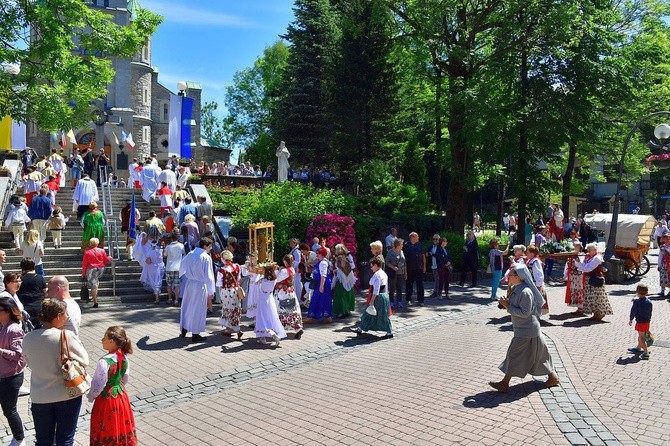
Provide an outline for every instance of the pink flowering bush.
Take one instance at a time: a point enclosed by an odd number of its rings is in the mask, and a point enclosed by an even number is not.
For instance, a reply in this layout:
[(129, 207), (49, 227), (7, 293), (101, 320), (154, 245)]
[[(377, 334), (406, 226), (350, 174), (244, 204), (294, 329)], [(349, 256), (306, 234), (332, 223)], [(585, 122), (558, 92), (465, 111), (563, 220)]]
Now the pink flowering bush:
[(357, 250), (356, 239), (354, 228), (355, 221), (350, 216), (343, 216), (336, 214), (322, 214), (314, 217), (306, 232), (308, 243), (315, 237), (326, 237), (326, 245), (332, 249), (338, 244), (344, 244), (355, 259)]
[(652, 155), (646, 158), (645, 160), (645, 164), (648, 169), (651, 169), (653, 165), (652, 162), (655, 161), (670, 161), (670, 153), (664, 153), (662, 154), (656, 155)]

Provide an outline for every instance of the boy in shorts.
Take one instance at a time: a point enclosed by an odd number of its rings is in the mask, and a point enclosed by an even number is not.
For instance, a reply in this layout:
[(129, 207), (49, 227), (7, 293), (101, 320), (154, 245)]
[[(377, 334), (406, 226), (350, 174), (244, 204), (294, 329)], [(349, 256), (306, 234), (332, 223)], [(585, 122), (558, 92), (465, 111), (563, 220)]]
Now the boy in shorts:
[(636, 299), (634, 299), (630, 314), (629, 323), (631, 327), (634, 319), (636, 321), (635, 325), (635, 329), (638, 333), (638, 343), (637, 347), (629, 348), (628, 351), (640, 355), (640, 359), (645, 360), (649, 360), (649, 354), (647, 344), (645, 338), (646, 333), (649, 332), (653, 306), (651, 301), (647, 299), (648, 287), (643, 284), (638, 284), (636, 291)]

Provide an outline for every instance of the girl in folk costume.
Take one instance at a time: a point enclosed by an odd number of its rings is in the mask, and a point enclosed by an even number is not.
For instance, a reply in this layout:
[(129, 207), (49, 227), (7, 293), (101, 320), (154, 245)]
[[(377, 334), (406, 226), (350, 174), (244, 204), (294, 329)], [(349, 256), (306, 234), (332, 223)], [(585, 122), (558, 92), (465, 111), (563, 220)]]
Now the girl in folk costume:
[(523, 245), (514, 245), (512, 249), (513, 249), (513, 255), (509, 256), (510, 266), (501, 280), (506, 283), (508, 281), (508, 277), (509, 273), (513, 270), (513, 265), (516, 263), (521, 263), (525, 264), (526, 262), (525, 251), (526, 253), (526, 247)]
[(576, 267), (583, 273), (584, 279), (584, 297), (583, 314), (589, 314), (594, 313), (592, 319), (598, 321), (602, 320), (604, 316), (613, 314), (612, 308), (607, 297), (604, 285), (604, 276), (602, 264), (604, 263), (603, 257), (597, 252), (597, 244), (593, 243), (586, 244), (586, 255), (583, 261), (574, 261)]
[(234, 331), (239, 339), (244, 335), (240, 328), (242, 312), (241, 303), (238, 295), (238, 291), (240, 275), (240, 266), (232, 262), (234, 256), (228, 249), (221, 252), (221, 258), (223, 262), (223, 266), (217, 270), (217, 276), (216, 285), (219, 290), (222, 302), (222, 310), (219, 325), (225, 328), (221, 333), (221, 335), (230, 337)]
[[(284, 268), (278, 271), (278, 276), (274, 291), (279, 319), (285, 331), (295, 331), (294, 338), (300, 340), (303, 333), (303, 322), (299, 304), (295, 290), (294, 285), (296, 274), (293, 264), (294, 260), (292, 254), (288, 254), (283, 257)], [(287, 278), (280, 279), (285, 276)]]
[(284, 269), (278, 276), (273, 265), (266, 265), (262, 267), (262, 274), (251, 273), (251, 279), (253, 283), (250, 287), (250, 294), (252, 293), (251, 288), (254, 288), (256, 309), (255, 312), (255, 325), (254, 332), (261, 343), (268, 344), (267, 338), (272, 338), (278, 348), (281, 339), (286, 338), (286, 333), (280, 320), (278, 314), (274, 292), (277, 281), (285, 280), (289, 275)]
[(531, 275), (536, 286), (544, 298), (544, 303), (542, 307), (542, 314), (547, 314), (549, 311), (548, 301), (546, 291), (544, 285), (544, 278), (543, 265), (539, 257), (539, 247), (532, 245), (527, 248), (527, 258), (526, 265), (531, 274)]
[(307, 316), (304, 320), (305, 323), (311, 323), (317, 320), (321, 320), (326, 323), (332, 323), (332, 310), (331, 265), (327, 258), (328, 252), (326, 248), (322, 247), (317, 249), (317, 263), (314, 267), (312, 274), (312, 279), (310, 284), (310, 288), (314, 287), (308, 310)]
[(392, 324), (390, 319), (391, 311), (389, 298), (387, 292), (388, 279), (387, 275), (382, 269), (382, 262), (376, 257), (370, 260), (370, 265), (374, 274), (370, 281), (370, 291), (369, 306), (374, 308), (373, 315), (367, 309), (362, 313), (360, 321), (360, 326), (352, 331), (359, 334), (368, 331), (382, 331), (386, 333), (385, 338), (392, 338)]
[(106, 332), (102, 340), (102, 348), (108, 352), (98, 363), (92, 381), (91, 388), (87, 397), (93, 404), (91, 416), (90, 445), (95, 446), (101, 445), (120, 446), (132, 446), (137, 444), (136, 426), (133, 413), (125, 387), (129, 377), (129, 364), (127, 355), (132, 353), (132, 344), (124, 329), (118, 326), (111, 326)]
[(659, 274), (660, 296), (665, 297), (665, 288), (670, 286), (670, 233), (665, 233), (661, 238), (659, 246), (658, 267)]
[[(563, 281), (566, 283), (565, 303), (569, 306), (577, 306), (577, 310), (573, 314), (579, 316), (583, 315), (584, 293), (584, 280), (582, 272), (576, 267), (575, 262), (580, 258), (571, 258), (573, 257), (567, 259), (564, 271)], [(578, 254), (581, 250), (581, 243), (578, 238), (576, 231), (571, 231), (570, 236), (570, 240)]]
[(355, 296), (354, 287), (356, 279), (353, 271), (355, 267), (353, 258), (346, 248), (342, 243), (335, 246), (335, 271), (334, 282), (335, 280), (333, 299), (333, 313), (339, 318), (343, 318), (349, 316), (355, 309)]

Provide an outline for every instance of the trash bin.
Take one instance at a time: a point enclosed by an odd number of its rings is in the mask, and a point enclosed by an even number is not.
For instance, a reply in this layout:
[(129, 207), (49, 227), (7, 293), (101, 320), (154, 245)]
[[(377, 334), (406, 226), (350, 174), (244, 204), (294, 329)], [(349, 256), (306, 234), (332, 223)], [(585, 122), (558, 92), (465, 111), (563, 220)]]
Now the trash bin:
[(614, 257), (613, 257), (606, 261), (604, 267), (605, 271), (605, 280), (607, 284), (619, 284), (623, 283), (625, 277), (624, 272), (624, 268), (625, 264), (624, 260)]

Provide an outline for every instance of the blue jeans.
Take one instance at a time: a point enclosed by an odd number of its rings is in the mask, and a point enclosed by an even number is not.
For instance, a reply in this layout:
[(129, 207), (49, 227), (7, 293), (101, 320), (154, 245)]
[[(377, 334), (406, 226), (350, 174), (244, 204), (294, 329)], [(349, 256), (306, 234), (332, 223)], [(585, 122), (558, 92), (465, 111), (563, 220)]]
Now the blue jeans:
[(35, 265), (35, 270), (36, 274), (40, 275), (44, 277), (44, 268), (43, 264), (38, 264), (40, 265)]
[(492, 270), (492, 285), (491, 298), (496, 300), (498, 299), (497, 295), (497, 291), (499, 286), (499, 283), (502, 278), (502, 270)]
[(24, 440), (24, 432), (23, 423), (17, 409), (17, 403), (19, 391), (24, 379), (24, 372), (18, 373), (20, 374), (5, 378), (0, 378), (0, 404), (4, 416), (6, 417), (14, 438), (19, 441)]
[(545, 269), (545, 280), (551, 278), (551, 274), (552, 274), (555, 261), (554, 259), (549, 258), (546, 260)]
[(46, 403), (42, 404), (32, 403), (31, 408), (34, 422), (36, 441), (35, 446), (52, 446), (54, 443), (54, 435), (55, 433), (56, 446), (72, 446), (74, 443), (74, 439), (82, 401), (82, 396), (79, 397), (53, 403)]

